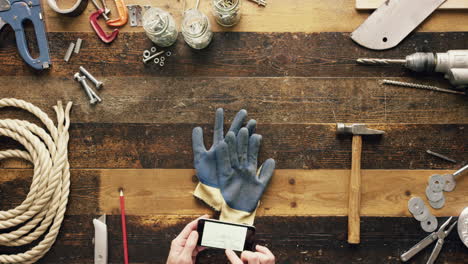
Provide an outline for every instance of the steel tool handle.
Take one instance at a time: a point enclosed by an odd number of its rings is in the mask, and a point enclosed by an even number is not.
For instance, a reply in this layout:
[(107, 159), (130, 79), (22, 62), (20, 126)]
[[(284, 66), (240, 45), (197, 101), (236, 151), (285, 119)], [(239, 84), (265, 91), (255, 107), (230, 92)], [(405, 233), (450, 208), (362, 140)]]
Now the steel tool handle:
[[(15, 34), (18, 51), (20, 55), (26, 63), (35, 69), (40, 70), (49, 68), (50, 64), (51, 64), (47, 39), (44, 23), (42, 19), (41, 10), (39, 5), (28, 6), (25, 2), (15, 2), (9, 11), (5, 12), (2, 16), (6, 23), (10, 24), (15, 32)], [(39, 50), (39, 55), (37, 58), (33, 58), (29, 52), (26, 37), (24, 31), (23, 22), (26, 20), (30, 20), (34, 26), (35, 34)]]
[(453, 174), (454, 177), (456, 177), (460, 175), (465, 171), (468, 170), (468, 164), (466, 165), (460, 169), (458, 170), (454, 173)]
[(434, 232), (429, 235), (414, 246), (406, 252), (401, 255), (401, 260), (404, 262), (408, 261), (410, 259), (418, 253), (429, 245), (435, 240), (437, 239), (437, 234)]
[(94, 263), (97, 264), (107, 264), (108, 254), (108, 244), (107, 229), (107, 225), (97, 219), (94, 219), (93, 222), (95, 230), (95, 241), (94, 239), (95, 246), (95, 250)]
[(362, 136), (358, 135), (354, 135), (352, 141), (352, 163), (350, 179), (349, 184), (348, 219), (348, 243), (353, 244), (360, 244), (360, 212), (361, 180), (361, 163), (362, 141)]
[(118, 29), (114, 29), (112, 33), (109, 35), (107, 35), (98, 23), (98, 19), (101, 14), (105, 11), (101, 8), (94, 12), (90, 15), (90, 23), (96, 33), (101, 40), (105, 43), (111, 43), (117, 36), (119, 32), (119, 30)]
[(444, 243), (444, 240), (442, 239), (438, 239), (436, 245), (433, 250), (427, 262), (427, 264), (433, 264), (437, 258), (441, 250)]

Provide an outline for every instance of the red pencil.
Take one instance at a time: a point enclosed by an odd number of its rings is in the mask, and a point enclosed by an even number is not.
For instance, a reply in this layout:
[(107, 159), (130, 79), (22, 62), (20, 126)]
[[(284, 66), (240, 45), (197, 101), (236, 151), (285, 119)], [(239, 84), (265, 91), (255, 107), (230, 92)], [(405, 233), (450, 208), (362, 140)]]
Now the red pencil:
[(124, 264), (128, 264), (128, 254), (127, 237), (126, 224), (125, 209), (125, 205), (124, 198), (123, 189), (120, 189), (120, 202), (121, 216), (122, 236), (123, 243), (124, 257)]

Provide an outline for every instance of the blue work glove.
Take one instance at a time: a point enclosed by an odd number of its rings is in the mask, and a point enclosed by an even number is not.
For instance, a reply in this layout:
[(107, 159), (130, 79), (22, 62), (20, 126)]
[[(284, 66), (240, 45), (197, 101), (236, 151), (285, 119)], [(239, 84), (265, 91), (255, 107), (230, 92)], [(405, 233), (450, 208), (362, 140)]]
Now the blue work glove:
[[(222, 108), (218, 108), (216, 112), (213, 143), (209, 151), (205, 147), (203, 137), (203, 131), (201, 127), (193, 128), (192, 139), (194, 158), (194, 164), (199, 182), (194, 192), (194, 196), (202, 200), (215, 210), (220, 211), (223, 201), (219, 188), (218, 177), (218, 173), (215, 154), (215, 149), (220, 143), (224, 141), (224, 113)], [(238, 133), (247, 115), (247, 111), (242, 108), (236, 115), (230, 127), (229, 132), (234, 134)], [(251, 134), (255, 132), (256, 124), (256, 120), (251, 120), (247, 123), (246, 128)]]
[(219, 174), (219, 185), (224, 202), (222, 206), (220, 220), (223, 221), (252, 225), (254, 221), (256, 210), (259, 204), (260, 199), (264, 192), (273, 174), (275, 167), (275, 162), (272, 158), (265, 161), (257, 172), (258, 154), (262, 137), (257, 134), (253, 134), (249, 139), (249, 133), (246, 128), (242, 128), (236, 137), (234, 133), (230, 132), (226, 135), (225, 142), (221, 142), (216, 149), (216, 157)]

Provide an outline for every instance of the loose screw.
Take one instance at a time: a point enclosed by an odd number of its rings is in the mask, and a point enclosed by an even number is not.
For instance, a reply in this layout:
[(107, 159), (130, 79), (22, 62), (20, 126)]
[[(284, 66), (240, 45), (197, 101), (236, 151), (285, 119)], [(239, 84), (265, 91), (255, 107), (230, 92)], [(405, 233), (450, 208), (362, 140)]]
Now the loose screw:
[(94, 104), (99, 100), (93, 96), (91, 88), (87, 83), (85, 79), (87, 78), (85, 76), (81, 76), (79, 73), (75, 73), (74, 78), (76, 80), (81, 84), (86, 93), (90, 99), (90, 104)]
[(95, 84), (96, 88), (98, 88), (98, 89), (102, 87), (103, 84), (104, 83), (98, 80), (83, 67), (81, 65), (79, 68), (82, 73)]

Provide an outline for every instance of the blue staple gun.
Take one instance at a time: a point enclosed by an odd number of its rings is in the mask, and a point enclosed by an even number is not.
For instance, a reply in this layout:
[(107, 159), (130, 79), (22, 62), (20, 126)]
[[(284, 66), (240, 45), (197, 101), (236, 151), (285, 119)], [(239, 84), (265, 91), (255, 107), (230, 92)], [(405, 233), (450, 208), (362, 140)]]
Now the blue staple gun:
[[(51, 63), (47, 38), (40, 4), (40, 0), (0, 0), (0, 31), (7, 23), (11, 26), (15, 32), (17, 46), (19, 53), (26, 63), (35, 69), (39, 70), (48, 69)], [(30, 20), (34, 26), (35, 33), (39, 49), (39, 55), (37, 58), (33, 58), (29, 52), (23, 25), (26, 20)]]

